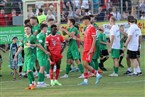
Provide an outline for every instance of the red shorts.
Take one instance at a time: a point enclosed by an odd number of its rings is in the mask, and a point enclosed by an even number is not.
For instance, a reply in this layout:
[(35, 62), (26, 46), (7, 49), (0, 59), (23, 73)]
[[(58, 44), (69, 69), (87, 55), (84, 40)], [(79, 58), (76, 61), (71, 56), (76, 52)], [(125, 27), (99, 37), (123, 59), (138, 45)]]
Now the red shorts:
[(93, 58), (94, 53), (92, 53), (88, 55), (88, 52), (90, 51), (83, 51), (82, 61), (83, 60), (84, 61), (91, 62), (92, 60), (92, 56)]
[(55, 62), (55, 63), (59, 61), (62, 57), (62, 55), (61, 54), (57, 55), (51, 54), (51, 61)]

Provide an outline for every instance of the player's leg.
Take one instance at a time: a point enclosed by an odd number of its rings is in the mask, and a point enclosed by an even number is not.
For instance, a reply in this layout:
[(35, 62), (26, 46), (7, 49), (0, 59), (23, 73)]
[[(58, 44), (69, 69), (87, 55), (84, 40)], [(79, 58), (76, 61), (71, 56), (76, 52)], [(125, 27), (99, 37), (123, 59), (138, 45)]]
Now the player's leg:
[[(0, 53), (0, 69), (1, 71), (2, 63), (2, 57)], [(1, 77), (2, 77), (1, 73), (0, 76)]]
[(122, 62), (124, 55), (124, 54), (123, 50), (120, 50), (120, 54), (119, 61), (119, 67), (125, 68), (124, 67), (121, 62)]
[(45, 74), (46, 78), (50, 78), (49, 69), (50, 71), (50, 63), (47, 59), (46, 65), (46, 69), (45, 67), (46, 76)]
[(113, 77), (111, 76), (117, 77), (118, 75), (118, 73), (119, 61), (118, 61), (120, 53), (120, 50), (116, 49), (112, 49), (111, 53), (112, 55), (114, 66), (114, 72), (113, 73), (109, 75), (109, 76)]
[(56, 62), (56, 69), (55, 80), (54, 81), (55, 85), (63, 86), (62, 85), (58, 80), (59, 74), (60, 76), (60, 71), (61, 59), (60, 60)]
[(123, 74), (127, 75), (132, 73), (131, 62), (129, 56), (129, 50), (127, 50), (126, 60), (127, 66), (128, 67), (126, 72)]

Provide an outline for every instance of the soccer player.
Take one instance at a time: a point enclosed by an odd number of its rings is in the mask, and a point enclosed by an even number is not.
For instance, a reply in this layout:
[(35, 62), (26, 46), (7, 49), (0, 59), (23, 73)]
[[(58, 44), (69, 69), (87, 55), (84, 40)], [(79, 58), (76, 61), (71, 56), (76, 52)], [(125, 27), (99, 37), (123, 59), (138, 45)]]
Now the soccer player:
[(124, 45), (124, 48), (128, 47), (127, 48), (127, 50), (128, 56), (130, 60), (134, 67), (134, 71), (131, 75), (135, 76), (139, 76), (142, 75), (141, 69), (140, 68), (139, 63), (137, 59), (137, 55), (139, 54), (137, 54), (139, 47), (139, 38), (141, 31), (140, 33), (140, 28), (135, 24), (135, 20), (133, 16), (129, 16), (128, 18), (128, 22), (130, 25), (130, 26), (127, 32), (128, 36), (128, 37)]
[[(49, 51), (51, 56), (50, 57), (48, 60), (52, 62), (49, 63), (51, 63), (50, 70), (50, 76), (51, 86), (57, 85), (61, 86), (62, 84), (58, 82), (58, 78), (60, 73), (60, 69), (62, 54), (63, 49), (61, 45), (62, 42), (65, 46), (65, 41), (61, 35), (57, 34), (56, 34), (58, 30), (56, 25), (52, 25), (51, 28), (51, 34), (46, 37), (46, 43), (48, 50)], [(55, 65), (56, 65), (56, 69), (55, 80), (54, 77), (53, 70)], [(65, 47), (64, 45), (63, 47)]]
[(104, 32), (104, 31), (102, 27), (98, 27), (100, 28), (98, 29), (100, 33), (99, 34), (98, 39), (100, 43), (100, 62), (99, 66), (101, 70), (106, 71), (108, 70), (104, 67), (104, 62), (107, 61), (108, 57), (109, 59), (109, 54), (107, 49), (107, 45), (109, 45), (109, 43), (107, 41), (106, 34), (102, 32)]
[[(40, 24), (39, 26), (37, 17), (31, 17), (30, 19), (30, 23), (32, 27), (32, 35), (33, 33), (36, 37), (40, 32)], [(36, 49), (35, 47), (35, 55), (36, 57), (35, 58), (36, 62), (35, 60), (35, 65), (33, 71), (34, 71), (36, 72), (34, 72), (35, 76), (39, 76), (38, 75), (37, 71), (38, 73), (40, 68), (39, 66), (37, 58)], [(36, 66), (36, 70), (35, 69)]]
[(83, 67), (79, 59), (80, 58), (77, 42), (77, 40), (73, 39), (73, 37), (77, 37), (79, 33), (78, 29), (74, 26), (75, 24), (75, 20), (74, 19), (70, 19), (69, 18), (68, 23), (69, 28), (67, 30), (63, 28), (61, 28), (61, 30), (69, 35), (70, 40), (69, 41), (69, 45), (67, 53), (67, 59), (66, 74), (60, 78), (68, 78), (68, 76), (71, 66), (71, 60), (75, 60), (75, 61), (78, 65), (78, 67), (81, 73), (82, 73), (80, 77), (78, 78), (83, 78), (84, 77), (83, 74)]
[(52, 18), (48, 19), (48, 24), (47, 22), (48, 28), (48, 30), (46, 34), (47, 34), (47, 37), (50, 33), (51, 35), (51, 27), (54, 23), (54, 19), (50, 19)]
[(49, 54), (49, 52), (48, 51), (44, 49), (45, 47), (45, 41), (46, 37), (47, 29), (48, 26), (45, 24), (41, 24), (40, 29), (41, 27), (41, 31), (37, 36), (37, 40), (39, 45), (41, 45), (45, 51), (45, 52), (39, 48), (37, 48), (37, 58), (39, 63), (40, 69), (38, 75), (38, 82), (37, 87), (47, 87), (47, 85), (44, 81), (44, 76), (45, 78), (44, 73), (47, 63), (48, 59), (47, 61), (47, 54)]
[(88, 85), (88, 69), (92, 74), (93, 72), (96, 76), (96, 84), (97, 84), (102, 76), (102, 75), (99, 74), (98, 71), (96, 71), (93, 67), (89, 66), (89, 64), (92, 60), (93, 55), (95, 51), (96, 34), (96, 31), (94, 27), (90, 22), (90, 20), (91, 20), (89, 16), (84, 16), (83, 19), (83, 23), (86, 27), (87, 25), (87, 27), (84, 34), (84, 45), (83, 54), (82, 58), (84, 67), (84, 81), (78, 85)]
[(119, 63), (119, 67), (125, 68), (124, 67), (121, 62), (122, 62), (124, 55), (123, 47), (124, 43), (124, 42), (126, 38), (123, 34), (124, 30), (124, 26), (122, 24), (120, 27), (120, 52)]
[(120, 54), (120, 33), (119, 26), (115, 23), (116, 21), (115, 17), (112, 16), (109, 21), (111, 26), (112, 26), (110, 30), (110, 44), (109, 53), (110, 51), (113, 59), (114, 65), (114, 72), (108, 76), (114, 77), (117, 77), (118, 75), (118, 74), (119, 60), (118, 62)]
[(34, 79), (33, 71), (35, 60), (35, 50), (34, 48), (38, 47), (45, 52), (45, 51), (42, 47), (41, 45), (35, 43), (38, 42), (35, 40), (37, 40), (35, 36), (32, 34), (31, 30), (31, 26), (27, 25), (24, 27), (24, 28), (26, 36), (24, 37), (22, 45), (20, 45), (20, 47), (18, 49), (17, 53), (15, 55), (14, 60), (17, 60), (17, 57), (20, 52), (21, 52), (23, 44), (24, 46), (24, 52), (25, 54), (24, 59), (25, 57), (24, 62), (24, 71), (27, 72), (29, 84), (29, 86), (25, 89), (29, 90), (33, 90), (36, 86), (35, 77)]
[[(0, 54), (0, 69), (1, 71), (2, 62), (3, 64), (1, 52)], [(0, 50), (4, 52), (5, 54), (6, 51), (1, 47), (0, 46)], [(0, 75), (1, 78), (3, 76), (1, 75)]]

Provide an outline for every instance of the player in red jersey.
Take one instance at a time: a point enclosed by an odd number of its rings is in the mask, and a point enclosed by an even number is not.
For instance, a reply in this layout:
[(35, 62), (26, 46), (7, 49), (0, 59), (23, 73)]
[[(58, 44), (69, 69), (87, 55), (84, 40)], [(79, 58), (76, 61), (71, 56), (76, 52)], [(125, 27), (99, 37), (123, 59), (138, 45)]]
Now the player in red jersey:
[[(57, 27), (56, 25), (52, 25), (51, 28), (51, 34), (46, 37), (46, 44), (47, 48), (50, 53), (51, 54), (50, 59), (47, 60), (51, 61), (50, 64), (51, 62), (50, 70), (50, 74), (51, 86), (57, 85), (61, 86), (62, 84), (58, 82), (58, 78), (60, 73), (60, 67), (62, 55), (63, 50), (65, 46), (64, 45), (62, 49), (62, 47), (61, 43), (63, 43), (65, 45), (65, 41), (61, 35), (55, 33), (57, 33)], [(56, 65), (56, 70), (55, 79), (54, 81), (53, 73), (54, 65)]]
[(91, 18), (90, 20), (90, 16), (84, 16), (82, 20), (83, 20), (83, 24), (87, 26), (87, 27), (84, 34), (84, 47), (83, 54), (82, 58), (84, 67), (84, 81), (78, 85), (88, 85), (88, 70), (96, 75), (96, 84), (98, 83), (102, 76), (102, 75), (99, 74), (98, 71), (96, 71), (93, 67), (89, 66), (89, 64), (92, 60), (93, 55), (95, 51), (96, 34), (96, 31), (94, 27), (90, 22)]

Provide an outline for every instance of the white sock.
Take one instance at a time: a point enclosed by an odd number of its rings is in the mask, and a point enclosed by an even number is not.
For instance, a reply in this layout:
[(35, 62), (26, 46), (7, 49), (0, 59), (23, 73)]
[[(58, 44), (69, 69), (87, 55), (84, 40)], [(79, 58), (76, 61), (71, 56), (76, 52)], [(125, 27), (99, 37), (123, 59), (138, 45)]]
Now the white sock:
[(32, 86), (32, 84), (29, 84), (29, 86)]
[(137, 70), (136, 69), (138, 68), (134, 68), (134, 72), (132, 73), (137, 74)]
[(96, 73), (96, 77), (100, 75), (97, 70)]
[(130, 67), (126, 70), (132, 72), (132, 68)]
[(138, 66), (136, 69), (137, 73), (140, 73), (141, 71), (140, 67)]
[(88, 83), (88, 79), (84, 79), (84, 82)]

